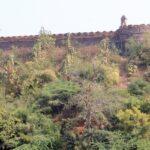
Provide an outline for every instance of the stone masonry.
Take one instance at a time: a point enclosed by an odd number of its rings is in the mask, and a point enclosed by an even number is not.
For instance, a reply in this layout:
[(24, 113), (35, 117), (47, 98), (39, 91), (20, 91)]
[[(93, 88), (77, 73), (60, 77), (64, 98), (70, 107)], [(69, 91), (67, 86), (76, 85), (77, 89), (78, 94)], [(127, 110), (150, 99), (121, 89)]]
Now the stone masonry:
[[(98, 43), (103, 39), (107, 37), (113, 42), (117, 45), (118, 48), (123, 49), (125, 48), (125, 42), (129, 39), (127, 38), (134, 37), (140, 39), (141, 39), (143, 34), (149, 32), (150, 32), (150, 24), (148, 25), (140, 24), (142, 25), (131, 25), (125, 26), (122, 28), (117, 29), (119, 30), (107, 32), (106, 31), (102, 32), (92, 32), (86, 33), (88, 32), (82, 33), (71, 33), (71, 40), (76, 44), (85, 45), (83, 46), (89, 45), (93, 45)], [(12, 46), (14, 46), (20, 48), (31, 49), (37, 40), (38, 39), (38, 35), (33, 35), (35, 36), (22, 36), (4, 37), (0, 37), (0, 49), (5, 50), (10, 50)], [(63, 46), (63, 45), (67, 39), (68, 34), (67, 33), (65, 34), (55, 34), (51, 35), (56, 39), (56, 46), (60, 47)]]

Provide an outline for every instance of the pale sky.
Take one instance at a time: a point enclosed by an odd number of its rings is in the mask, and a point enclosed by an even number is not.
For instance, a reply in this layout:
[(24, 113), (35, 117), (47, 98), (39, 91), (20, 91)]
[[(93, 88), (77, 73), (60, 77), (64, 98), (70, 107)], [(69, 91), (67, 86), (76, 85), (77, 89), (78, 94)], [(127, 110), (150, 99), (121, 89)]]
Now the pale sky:
[(114, 32), (120, 25), (120, 18), (124, 13), (128, 19), (127, 22), (129, 24), (150, 24), (150, 0), (0, 0), (0, 36), (6, 36), (27, 35), (31, 35), (38, 34), (40, 29), (42, 26), (53, 33), (81, 32), (109, 31), (113, 30)]

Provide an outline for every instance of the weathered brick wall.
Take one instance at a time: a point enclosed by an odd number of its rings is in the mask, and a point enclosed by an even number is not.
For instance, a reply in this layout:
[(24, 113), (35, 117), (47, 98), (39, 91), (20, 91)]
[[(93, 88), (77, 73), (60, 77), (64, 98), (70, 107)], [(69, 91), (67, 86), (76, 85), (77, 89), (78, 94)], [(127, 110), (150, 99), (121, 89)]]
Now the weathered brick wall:
[(5, 50), (10, 50), (12, 47), (13, 46), (20, 48), (29, 48), (29, 49), (33, 47), (34, 44), (38, 38), (38, 36), (19, 36), (15, 37), (0, 37), (0, 49)]
[[(36, 41), (37, 41), (38, 37), (38, 35), (34, 35), (36, 36), (27, 36), (9, 37), (0, 37), (0, 48), (4, 50), (10, 50), (12, 46), (14, 46), (20, 48), (32, 48)], [(114, 34), (114, 32), (110, 31), (112, 32), (99, 32), (81, 33), (72, 33), (71, 35), (71, 39), (75, 44), (88, 45), (99, 43), (103, 38), (108, 37), (111, 39), (113, 38)], [(62, 46), (66, 41), (68, 37), (68, 34), (56, 34), (58, 35), (53, 34), (53, 36), (56, 40), (56, 46)]]
[[(137, 38), (142, 38), (143, 33), (148, 32), (150, 32), (150, 25), (129, 25), (125, 27), (119, 29), (114, 32), (113, 31), (107, 32), (102, 32), (76, 33), (72, 33), (71, 36), (71, 40), (75, 43), (82, 45), (87, 45), (96, 44), (100, 42), (103, 38), (107, 37), (114, 41), (119, 48), (124, 49), (124, 46), (126, 41), (129, 37), (133, 36)], [(6, 50), (10, 50), (12, 46), (14, 46), (20, 48), (27, 48), (31, 49), (37, 40), (38, 39), (38, 35), (34, 35), (36, 36), (27, 36), (9, 37), (0, 37), (0, 49)], [(65, 42), (67, 40), (68, 34), (53, 34), (53, 36), (56, 40), (56, 46), (62, 46)]]

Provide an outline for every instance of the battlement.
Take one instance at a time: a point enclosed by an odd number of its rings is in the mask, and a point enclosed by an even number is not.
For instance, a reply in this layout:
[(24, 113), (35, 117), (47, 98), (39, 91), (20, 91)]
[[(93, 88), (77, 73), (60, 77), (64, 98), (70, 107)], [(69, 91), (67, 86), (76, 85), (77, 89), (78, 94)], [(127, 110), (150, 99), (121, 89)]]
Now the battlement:
[[(21, 47), (24, 48), (32, 48), (35, 43), (37, 40), (39, 36), (37, 35), (33, 36), (31, 35), (29, 36), (20, 36), (4, 37), (0, 37), (0, 48), (6, 50), (12, 49), (10, 48), (13, 46), (15, 46), (19, 48)], [(77, 43), (81, 44), (86, 45), (94, 44), (98, 42), (104, 38), (108, 37), (111, 38), (114, 36), (114, 32), (112, 31), (108, 32), (104, 31), (105, 32), (93, 32), (75, 33), (71, 33), (71, 40), (72, 40)], [(68, 33), (64, 33), (66, 34), (55, 34), (51, 35), (56, 39), (56, 46), (62, 46), (64, 42), (65, 41), (66, 41), (68, 37)]]
[[(119, 46), (123, 44), (128, 38), (132, 36), (137, 38), (141, 38), (144, 33), (150, 32), (150, 24), (146, 25), (142, 24), (140, 25), (130, 25), (122, 27), (115, 31), (105, 32), (107, 31), (101, 32), (98, 31), (96, 32), (71, 33), (71, 40), (75, 43), (83, 45), (87, 45), (96, 44), (100, 42), (103, 39), (107, 37), (118, 45), (118, 47), (123, 48)], [(12, 46), (14, 46), (20, 48), (27, 48), (31, 49), (36, 42), (39, 36), (37, 35), (31, 35), (29, 36), (20, 36), (4, 37), (0, 37), (0, 48), (4, 50), (10, 50)], [(62, 46), (65, 41), (66, 41), (68, 37), (68, 33), (64, 34), (55, 34), (51, 35), (56, 39), (56, 46)]]
[[(84, 33), (80, 32), (76, 33), (71, 33), (72, 40), (73, 39), (84, 38), (99, 37), (106, 37), (112, 35), (114, 32), (113, 31), (107, 32), (106, 31), (102, 32), (96, 31), (98, 32), (82, 32)], [(31, 35), (28, 35), (30, 36), (20, 36), (4, 37), (0, 37), (0, 42), (5, 42), (10, 41), (14, 42), (12, 41), (21, 41), (32, 40), (36, 40), (38, 39), (38, 35), (33, 35), (35, 36)], [(53, 37), (57, 39), (62, 39), (62, 40), (67, 38), (68, 37), (68, 33), (64, 33), (66, 34), (52, 34), (52, 38)]]

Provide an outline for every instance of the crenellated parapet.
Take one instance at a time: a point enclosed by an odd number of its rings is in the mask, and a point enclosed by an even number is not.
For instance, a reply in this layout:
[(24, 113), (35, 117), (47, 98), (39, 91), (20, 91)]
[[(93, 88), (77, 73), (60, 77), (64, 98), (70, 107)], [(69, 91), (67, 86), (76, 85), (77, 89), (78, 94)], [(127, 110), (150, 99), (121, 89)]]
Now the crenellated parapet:
[(12, 47), (13, 46), (20, 48), (25, 48), (29, 49), (32, 48), (36, 41), (37, 41), (38, 37), (37, 35), (33, 36), (20, 36), (4, 37), (0, 37), (0, 49), (5, 50), (10, 50)]
[[(33, 46), (36, 42), (38, 38), (38, 35), (32, 36), (32, 35), (30, 36), (20, 36), (4, 37), (0, 37), (0, 48), (5, 50), (9, 50), (13, 46), (20, 48), (32, 48)], [(105, 32), (93, 32), (75, 33), (71, 33), (71, 40), (75, 43), (83, 45), (88, 45), (95, 44), (99, 42), (103, 39), (107, 37), (111, 39), (113, 38), (114, 34), (115, 33), (111, 31), (109, 32), (103, 31)], [(62, 46), (66, 41), (68, 37), (68, 33), (64, 34), (55, 34), (51, 35), (56, 39), (56, 46)]]
[[(93, 45), (98, 43), (103, 39), (107, 37), (111, 40), (116, 43), (116, 44), (119, 48), (124, 49), (125, 42), (126, 42), (128, 38), (132, 37), (132, 36), (138, 39), (142, 38), (142, 35), (145, 33), (150, 32), (150, 25), (146, 25), (142, 24), (140, 25), (131, 25), (125, 26), (119, 29), (114, 32), (113, 31), (107, 32), (106, 31), (102, 32), (95, 32), (71, 33), (71, 39), (75, 44), (84, 45)], [(36, 42), (39, 36), (37, 35), (32, 36), (32, 35), (30, 36), (20, 36), (4, 37), (0, 37), (0, 48), (4, 50), (10, 50), (12, 46), (14, 46), (20, 48), (26, 48), (31, 49)], [(56, 46), (57, 46), (61, 47), (66, 41), (68, 37), (68, 36), (67, 32), (66, 34), (55, 34), (51, 35), (56, 39)]]

